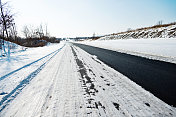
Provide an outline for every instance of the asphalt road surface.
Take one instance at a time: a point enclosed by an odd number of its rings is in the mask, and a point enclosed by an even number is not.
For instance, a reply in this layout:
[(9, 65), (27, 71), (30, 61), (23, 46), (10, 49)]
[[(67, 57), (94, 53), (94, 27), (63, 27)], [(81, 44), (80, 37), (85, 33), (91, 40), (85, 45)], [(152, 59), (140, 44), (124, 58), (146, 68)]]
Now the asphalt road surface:
[(93, 55), (96, 55), (98, 59), (99, 59), (111, 67), (118, 71), (132, 80), (141, 86), (145, 89), (154, 94), (154, 95), (170, 105), (176, 106), (176, 64), (169, 63), (160, 61), (147, 59), (142, 57), (135, 56), (117, 52), (100, 48), (79, 44), (74, 43), (74, 45), (79, 47), (89, 53)]

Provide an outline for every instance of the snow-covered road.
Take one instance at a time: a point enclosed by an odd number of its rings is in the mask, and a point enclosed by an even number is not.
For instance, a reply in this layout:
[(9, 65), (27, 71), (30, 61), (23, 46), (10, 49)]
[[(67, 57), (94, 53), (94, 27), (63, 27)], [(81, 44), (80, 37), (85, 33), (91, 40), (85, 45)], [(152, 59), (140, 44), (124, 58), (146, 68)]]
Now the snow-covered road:
[(71, 44), (67, 43), (65, 47), (60, 50), (46, 65), (37, 75), (33, 80), (31, 80), (27, 86), (20, 92), (18, 96), (11, 101), (0, 113), (0, 117), (46, 117), (88, 117), (104, 116), (113, 117), (139, 117), (143, 116), (148, 117), (169, 116), (176, 116), (176, 109), (168, 105), (130, 80), (126, 77), (106, 65), (100, 61), (94, 56), (91, 55), (79, 48)]

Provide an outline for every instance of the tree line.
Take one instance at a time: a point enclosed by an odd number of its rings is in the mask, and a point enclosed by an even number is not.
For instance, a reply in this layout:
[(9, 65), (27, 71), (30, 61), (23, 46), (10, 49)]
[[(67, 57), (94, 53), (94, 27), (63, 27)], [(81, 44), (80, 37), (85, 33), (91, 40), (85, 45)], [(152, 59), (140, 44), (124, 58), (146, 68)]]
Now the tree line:
[(46, 24), (44, 25), (40, 24), (38, 27), (30, 26), (32, 25), (28, 26), (26, 25), (24, 26), (22, 31), (25, 37), (25, 41), (24, 39), (22, 40), (26, 43), (25, 45), (29, 47), (42, 46), (46, 45), (48, 42), (53, 43), (59, 43), (60, 41), (60, 40), (54, 37), (51, 37), (48, 32), (47, 26)]

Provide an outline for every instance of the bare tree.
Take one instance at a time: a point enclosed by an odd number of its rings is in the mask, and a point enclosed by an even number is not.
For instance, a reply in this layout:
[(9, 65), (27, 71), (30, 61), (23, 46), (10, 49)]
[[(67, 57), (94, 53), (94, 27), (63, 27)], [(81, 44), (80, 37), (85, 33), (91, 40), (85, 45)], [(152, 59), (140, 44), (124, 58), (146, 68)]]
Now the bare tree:
[(15, 23), (14, 22), (10, 28), (9, 33), (9, 37), (14, 40), (18, 39), (17, 38), (17, 32)]
[(40, 24), (40, 25), (37, 29), (36, 27), (36, 32), (35, 32), (38, 38), (40, 38), (44, 37), (43, 28), (42, 24)]
[[(5, 22), (5, 18), (3, 10), (3, 6), (1, 0), (0, 1), (0, 10), (1, 12), (0, 23), (2, 30), (2, 37), (4, 37), (4, 30), (6, 26), (7, 25), (3, 25), (7, 23), (3, 23)], [(5, 49), (4, 44), (4, 40), (2, 40), (3, 42), (1, 42), (1, 49), (2, 47), (1, 51), (3, 48), (4, 52), (5, 53), (6, 53)], [(2, 51), (1, 52), (2, 54)]]
[(48, 33), (47, 24), (45, 24), (45, 36), (48, 36)]
[[(14, 33), (15, 27), (14, 19), (13, 17), (13, 13), (12, 15), (9, 9), (9, 5), (8, 7), (7, 4), (8, 3), (2, 4), (1, 0), (0, 1), (0, 12), (1, 10), (0, 24), (2, 35), (3, 38), (7, 38), (8, 41), (10, 41), (9, 38), (9, 32), (10, 34), (16, 34), (16, 32)], [(7, 42), (8, 44), (8, 59), (10, 56), (10, 49), (9, 42)], [(6, 54), (5, 50), (4, 48), (4, 51)], [(4, 45), (4, 40), (3, 43)], [(13, 29), (13, 33), (12, 32)]]
[(45, 24), (45, 36), (49, 37), (50, 33), (49, 35), (48, 29), (48, 26), (49, 25)]
[(25, 25), (22, 31), (25, 37), (28, 38), (42, 38), (49, 35), (47, 31), (47, 25), (45, 29), (44, 27), (41, 23), (40, 26), (36, 27), (30, 26)]
[(158, 21), (156, 25), (162, 25), (163, 23), (163, 21), (161, 20), (159, 21)]
[(30, 31), (27, 25), (24, 26), (22, 31), (25, 37), (28, 38), (30, 37)]

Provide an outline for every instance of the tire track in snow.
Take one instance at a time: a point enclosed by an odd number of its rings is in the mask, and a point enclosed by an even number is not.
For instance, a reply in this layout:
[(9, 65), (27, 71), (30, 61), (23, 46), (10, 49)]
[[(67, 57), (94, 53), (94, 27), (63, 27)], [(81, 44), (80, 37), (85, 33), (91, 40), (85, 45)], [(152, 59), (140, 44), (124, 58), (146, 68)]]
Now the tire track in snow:
[[(50, 102), (53, 97), (53, 93), (56, 87), (58, 78), (57, 79), (58, 74), (61, 69), (61, 65), (62, 63), (61, 61), (57, 68), (57, 70), (54, 70), (56, 71), (52, 74), (53, 76), (52, 75), (53, 80), (52, 78), (52, 82), (49, 87), (50, 88), (46, 91), (47, 93), (45, 94), (47, 94), (45, 98), (45, 100), (43, 104), (41, 109), (41, 113), (40, 117), (43, 117), (45, 112), (46, 112), (50, 105)], [(63, 60), (63, 56), (65, 55), (63, 55), (61, 60)], [(64, 52), (65, 54), (65, 49)]]
[(40, 61), (45, 58), (46, 58), (55, 53), (59, 51), (57, 50), (41, 58), (30, 63), (26, 65), (24, 65), (24, 66), (9, 73), (1, 77), (0, 76), (0, 81), (15, 73), (19, 71), (32, 65)]
[[(78, 51), (75, 46), (73, 52), (77, 56), (75, 56), (79, 69), (81, 69), (85, 70), (84, 71), (81, 76), (82, 76), (81, 83), (82, 81), (82, 87), (85, 92), (84, 95), (85, 95), (87, 111), (88, 111), (87, 115), (94, 116), (95, 116), (97, 112), (97, 116), (114, 116), (115, 113), (116, 116), (118, 116), (123, 117), (124, 115), (113, 108), (113, 102), (109, 101), (109, 97), (106, 97), (106, 95), (102, 95), (102, 93), (105, 93), (105, 90), (102, 90), (102, 87), (107, 86), (107, 82), (104, 82), (104, 80), (102, 85), (98, 80), (97, 82), (98, 77), (102, 79), (103, 76), (104, 78), (104, 74), (101, 76), (97, 76), (98, 74), (93, 72), (97, 71), (95, 70), (94, 70), (90, 61), (90, 58), (92, 58), (94, 62), (95, 60), (95, 64), (97, 67), (97, 63), (100, 64), (101, 64), (99, 61), (89, 56), (88, 59), (85, 56), (83, 57), (80, 52), (78, 48)], [(95, 94), (92, 90), (91, 92), (91, 85), (87, 84), (90, 82), (84, 82), (89, 80), (91, 80), (94, 86), (94, 87), (98, 88), (95, 90)], [(99, 69), (99, 67), (96, 68)], [(88, 77), (88, 80), (87, 79)], [(111, 106), (108, 106), (109, 105)]]
[(10, 75), (11, 75), (16, 72), (24, 68), (28, 67), (33, 64), (47, 57), (49, 57), (47, 61), (46, 61), (41, 65), (40, 65), (38, 69), (33, 72), (20, 82), (12, 91), (5, 96), (4, 96), (0, 102), (0, 112), (12, 101), (16, 98), (16, 97), (22, 90), (27, 84), (29, 84), (30, 81), (38, 74), (51, 59), (62, 49), (65, 45), (63, 47), (43, 57), (31, 63), (24, 66), (23, 67), (16, 70), (8, 74), (3, 77), (0, 77), (4, 79), (5, 78)]
[[(73, 48), (72, 46), (72, 51), (74, 55), (76, 62), (79, 68), (78, 72), (82, 75), (81, 76), (80, 82), (82, 82), (82, 87), (84, 91), (84, 97), (86, 100), (87, 115), (92, 116), (112, 116), (112, 115), (108, 108), (106, 104), (106, 100), (105, 102), (104, 99), (100, 99), (99, 94), (100, 92), (100, 94), (105, 91), (101, 91), (98, 86), (99, 83), (96, 80), (96, 74), (91, 70), (92, 68), (87, 66), (88, 61), (85, 61), (79, 57), (78, 56), (79, 52), (75, 47)], [(116, 111), (116, 115), (120, 116), (124, 116), (124, 115)], [(90, 74), (88, 73), (92, 73), (92, 77)], [(91, 66), (90, 63), (89, 66)], [(100, 84), (99, 86), (101, 86)], [(104, 98), (103, 96), (102, 98)]]

